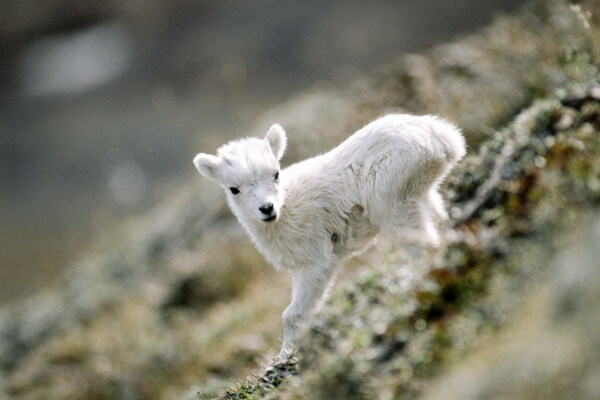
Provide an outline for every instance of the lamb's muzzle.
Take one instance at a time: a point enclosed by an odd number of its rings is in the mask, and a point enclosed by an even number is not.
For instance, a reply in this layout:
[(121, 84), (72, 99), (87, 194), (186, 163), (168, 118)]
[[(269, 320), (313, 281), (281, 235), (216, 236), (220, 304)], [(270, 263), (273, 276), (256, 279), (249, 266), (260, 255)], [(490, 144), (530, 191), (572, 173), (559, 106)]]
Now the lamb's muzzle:
[(270, 222), (274, 221), (277, 217), (277, 214), (272, 211), (274, 211), (274, 207), (273, 203), (269, 202), (259, 207), (259, 211), (263, 214), (267, 216), (267, 217), (262, 220), (265, 222)]

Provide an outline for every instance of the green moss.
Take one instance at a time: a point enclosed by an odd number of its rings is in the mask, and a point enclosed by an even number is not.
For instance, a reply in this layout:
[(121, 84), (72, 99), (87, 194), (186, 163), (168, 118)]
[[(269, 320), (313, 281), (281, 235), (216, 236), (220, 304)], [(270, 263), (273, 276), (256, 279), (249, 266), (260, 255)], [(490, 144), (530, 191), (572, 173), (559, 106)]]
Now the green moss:
[(220, 399), (227, 400), (253, 400), (261, 398), (279, 386), (288, 379), (298, 373), (298, 362), (296, 356), (291, 353), (276, 360), (273, 364), (266, 367), (262, 374), (250, 377), (243, 381), (237, 383), (235, 387), (230, 388), (226, 392)]

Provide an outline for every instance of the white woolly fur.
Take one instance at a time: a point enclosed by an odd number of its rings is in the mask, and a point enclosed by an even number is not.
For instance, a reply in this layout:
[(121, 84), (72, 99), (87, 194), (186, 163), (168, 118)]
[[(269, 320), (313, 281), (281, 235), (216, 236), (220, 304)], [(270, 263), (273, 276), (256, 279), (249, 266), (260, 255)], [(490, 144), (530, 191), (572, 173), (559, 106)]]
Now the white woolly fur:
[(292, 302), (283, 313), (284, 328), (283, 353), (296, 341), (302, 329), (302, 323), (323, 294), (339, 261), (367, 247), (379, 233), (410, 251), (423, 244), (434, 245), (439, 241), (434, 220), (447, 217), (437, 188), (450, 170), (465, 154), (465, 141), (459, 129), (439, 117), (392, 114), (378, 119), (362, 128), (330, 152), (299, 162), (279, 171), (279, 162), (286, 148), (286, 135), (280, 125), (273, 125), (264, 139), (244, 138), (221, 146), (216, 156), (198, 153), (193, 162), (201, 174), (223, 186), (231, 209), (249, 233), (258, 249), (276, 268), (290, 271), (293, 282)]

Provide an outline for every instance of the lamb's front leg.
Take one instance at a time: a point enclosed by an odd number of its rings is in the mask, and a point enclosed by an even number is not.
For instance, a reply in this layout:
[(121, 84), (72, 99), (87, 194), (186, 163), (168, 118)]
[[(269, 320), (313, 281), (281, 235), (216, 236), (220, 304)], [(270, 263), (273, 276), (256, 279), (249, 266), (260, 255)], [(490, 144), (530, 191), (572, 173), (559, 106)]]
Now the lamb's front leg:
[(291, 272), (293, 284), (292, 295), (292, 300), (290, 304), (283, 313), (284, 337), (282, 347), (279, 354), (280, 356), (290, 349), (291, 345), (296, 343), (302, 332), (303, 324), (306, 320), (310, 312), (321, 298), (326, 289), (331, 277), (331, 268), (313, 270), (309, 269), (295, 270)]

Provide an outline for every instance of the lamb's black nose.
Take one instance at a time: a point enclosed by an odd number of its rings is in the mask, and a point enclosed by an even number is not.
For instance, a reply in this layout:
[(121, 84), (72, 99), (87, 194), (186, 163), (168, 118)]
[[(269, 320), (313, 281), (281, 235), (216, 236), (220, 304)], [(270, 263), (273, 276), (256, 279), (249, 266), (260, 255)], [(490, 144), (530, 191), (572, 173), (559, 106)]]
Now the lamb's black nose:
[(264, 214), (268, 216), (270, 216), (272, 213), (274, 208), (273, 204), (269, 202), (270, 203), (263, 204), (263, 205), (259, 207), (259, 211)]

